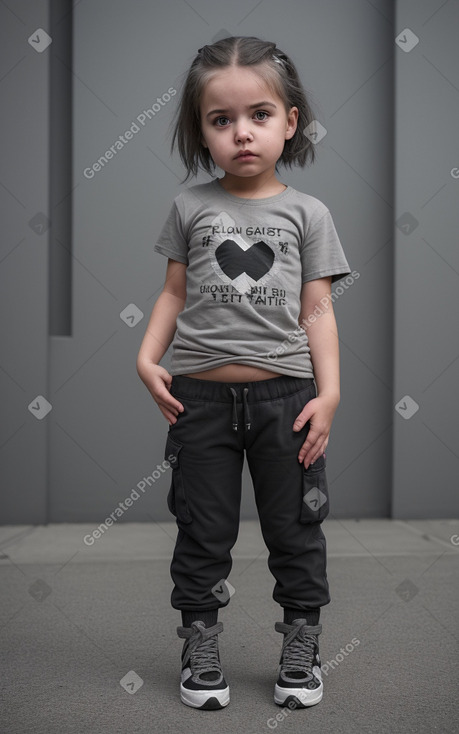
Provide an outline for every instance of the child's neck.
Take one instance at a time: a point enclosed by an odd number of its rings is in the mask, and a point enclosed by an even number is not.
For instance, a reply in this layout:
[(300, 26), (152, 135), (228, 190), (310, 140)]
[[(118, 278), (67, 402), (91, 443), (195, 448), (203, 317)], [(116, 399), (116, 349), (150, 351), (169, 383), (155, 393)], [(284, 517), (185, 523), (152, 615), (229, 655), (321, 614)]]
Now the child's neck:
[(266, 175), (250, 177), (238, 177), (231, 174), (225, 173), (225, 176), (219, 180), (220, 184), (227, 192), (239, 197), (252, 199), (267, 198), (283, 192), (287, 187), (279, 181), (273, 173)]

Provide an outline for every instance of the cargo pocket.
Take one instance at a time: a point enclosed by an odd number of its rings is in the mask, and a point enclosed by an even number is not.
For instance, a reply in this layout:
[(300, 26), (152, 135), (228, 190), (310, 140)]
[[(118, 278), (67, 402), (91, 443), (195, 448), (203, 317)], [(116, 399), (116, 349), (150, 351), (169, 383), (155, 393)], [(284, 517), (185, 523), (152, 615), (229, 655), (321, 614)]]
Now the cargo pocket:
[(329, 513), (329, 494), (326, 473), (326, 463), (325, 456), (322, 455), (311, 465), (306, 470), (303, 465), (302, 492), (303, 494), (300, 518), (300, 522), (304, 524), (321, 522), (326, 518)]
[(166, 443), (165, 454), (165, 459), (169, 462), (172, 472), (171, 485), (167, 497), (167, 504), (170, 511), (180, 522), (187, 524), (191, 522), (192, 518), (188, 507), (180, 462), (180, 452), (183, 447), (168, 434)]

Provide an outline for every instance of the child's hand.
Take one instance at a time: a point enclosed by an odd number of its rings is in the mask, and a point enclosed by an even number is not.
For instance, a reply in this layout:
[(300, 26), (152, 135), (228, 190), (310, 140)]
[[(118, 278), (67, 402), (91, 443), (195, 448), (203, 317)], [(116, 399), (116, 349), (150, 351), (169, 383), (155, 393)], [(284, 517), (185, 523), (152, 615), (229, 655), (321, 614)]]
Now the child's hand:
[(293, 425), (293, 430), (297, 431), (302, 429), (309, 419), (310, 421), (310, 428), (308, 432), (307, 437), (299, 452), (298, 459), (300, 463), (304, 461), (305, 469), (323, 454), (328, 444), (329, 436), (334, 415), (340, 401), (332, 396), (319, 396), (309, 401), (297, 417)]
[(172, 381), (172, 377), (165, 368), (156, 364), (150, 363), (143, 366), (139, 374), (158, 406), (161, 412), (172, 426), (177, 420), (177, 415), (184, 410), (183, 405), (170, 394), (170, 389)]

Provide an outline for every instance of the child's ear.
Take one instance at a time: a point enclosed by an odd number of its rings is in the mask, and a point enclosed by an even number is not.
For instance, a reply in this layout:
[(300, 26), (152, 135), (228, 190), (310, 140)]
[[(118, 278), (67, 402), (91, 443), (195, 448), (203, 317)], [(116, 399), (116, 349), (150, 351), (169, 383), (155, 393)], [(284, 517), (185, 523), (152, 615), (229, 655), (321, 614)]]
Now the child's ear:
[(201, 141), (201, 145), (202, 143), (203, 147), (208, 148), (208, 146), (203, 136), (202, 135)]
[(299, 111), (297, 107), (292, 107), (289, 112), (287, 118), (287, 124), (286, 128), (285, 139), (291, 139), (295, 133), (297, 128)]

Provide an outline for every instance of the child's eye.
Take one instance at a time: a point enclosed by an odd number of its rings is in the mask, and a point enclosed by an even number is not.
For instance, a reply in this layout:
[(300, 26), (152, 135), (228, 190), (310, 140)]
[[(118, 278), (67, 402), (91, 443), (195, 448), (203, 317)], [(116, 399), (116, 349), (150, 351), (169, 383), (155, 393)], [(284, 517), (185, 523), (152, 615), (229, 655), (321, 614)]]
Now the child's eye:
[(214, 120), (214, 125), (219, 126), (226, 126), (230, 119), (224, 116), (220, 116)]
[(268, 114), (267, 112), (259, 110), (255, 114), (256, 119), (261, 121), (267, 119), (269, 115)]

